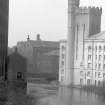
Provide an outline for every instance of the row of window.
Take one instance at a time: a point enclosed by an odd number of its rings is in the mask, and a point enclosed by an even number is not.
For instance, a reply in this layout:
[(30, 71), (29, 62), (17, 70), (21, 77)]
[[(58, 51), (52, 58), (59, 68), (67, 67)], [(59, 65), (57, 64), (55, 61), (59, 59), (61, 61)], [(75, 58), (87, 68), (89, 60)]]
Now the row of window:
[[(95, 85), (101, 85), (101, 81), (99, 80), (95, 80)], [(91, 79), (87, 79), (87, 85), (91, 85), (92, 81)], [(80, 79), (80, 84), (83, 85), (84, 85), (84, 80), (82, 79)]]
[[(99, 48), (99, 51), (102, 51), (102, 48), (105, 52), (105, 44), (104, 47), (100, 46), (99, 47), (97, 46), (95, 47), (95, 51), (98, 51)], [(91, 52), (92, 50), (92, 46), (88, 46), (88, 52)]]
[(95, 77), (101, 78), (101, 77), (105, 78), (105, 73), (104, 73), (101, 75), (100, 71), (99, 73), (95, 72)]
[[(87, 79), (87, 85), (91, 85), (91, 79)], [(81, 79), (80, 77), (80, 84), (83, 85), (84, 85), (84, 79)]]
[[(98, 69), (96, 68), (101, 69), (102, 65), (104, 70), (105, 68), (105, 64), (98, 63), (100, 64), (95, 64), (95, 68)], [(88, 68), (92, 68), (92, 63), (88, 63)]]
[[(98, 59), (98, 60), (101, 60), (103, 56), (103, 59), (105, 60), (105, 55), (102, 56), (102, 55), (99, 55), (99, 56), (97, 55), (95, 57), (96, 60)], [(88, 60), (92, 60), (92, 55), (88, 55)], [(99, 59), (98, 58), (99, 58)]]
[[(100, 63), (98, 64), (97, 65), (96, 63), (95, 68), (101, 69), (102, 64)], [(105, 64), (103, 64), (103, 69), (105, 69)]]
[[(98, 72), (95, 72), (95, 77), (99, 76), (97, 77), (100, 78), (102, 77), (102, 76), (100, 72), (96, 73)], [(91, 76), (91, 72), (89, 70), (86, 75), (85, 73), (85, 77), (86, 76), (90, 77)], [(84, 74), (84, 72), (82, 71), (80, 71), (80, 75), (83, 76)], [(103, 76), (105, 79), (105, 73), (103, 73)]]
[[(85, 73), (85, 77), (87, 74), (87, 76), (91, 76), (91, 72), (89, 70), (86, 75)], [(84, 72), (82, 71), (80, 71), (80, 76), (84, 76)]]

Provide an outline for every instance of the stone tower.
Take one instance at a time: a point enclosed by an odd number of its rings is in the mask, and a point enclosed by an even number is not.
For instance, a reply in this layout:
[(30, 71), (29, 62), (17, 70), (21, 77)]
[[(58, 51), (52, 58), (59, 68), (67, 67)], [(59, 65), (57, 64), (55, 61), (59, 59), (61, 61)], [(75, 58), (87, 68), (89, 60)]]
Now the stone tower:
[(75, 42), (75, 11), (77, 7), (78, 9), (79, 5), (79, 0), (68, 0), (68, 28), (67, 43), (67, 47), (66, 62), (66, 72), (65, 76), (66, 74), (65, 79), (65, 85), (72, 85), (73, 83), (74, 68), (74, 52), (75, 48), (74, 50)]
[(100, 33), (101, 29), (101, 20), (102, 8), (94, 7), (80, 7), (76, 9), (75, 14), (76, 12), (75, 21), (75, 48), (74, 63), (75, 64), (74, 67), (74, 84), (75, 84), (79, 85), (80, 83), (80, 75), (81, 65), (83, 66), (85, 55), (84, 56), (85, 48), (85, 39), (90, 37), (90, 36), (94, 35), (98, 33)]
[[(98, 33), (100, 33), (101, 29), (101, 20), (102, 8), (94, 7), (80, 7), (79, 4), (80, 0), (68, 0), (68, 29), (67, 42), (65, 42), (63, 41), (61, 46), (63, 46), (62, 45), (66, 46), (66, 48), (65, 52), (66, 58), (63, 59), (61, 55), (60, 60), (60, 69), (59, 81), (60, 81), (62, 85), (69, 85), (73, 84), (76, 85), (80, 85), (80, 73), (81, 67), (83, 67), (84, 60), (85, 44), (85, 39), (90, 37), (90, 36), (94, 35)], [(61, 54), (64, 54), (62, 47), (61, 48)]]

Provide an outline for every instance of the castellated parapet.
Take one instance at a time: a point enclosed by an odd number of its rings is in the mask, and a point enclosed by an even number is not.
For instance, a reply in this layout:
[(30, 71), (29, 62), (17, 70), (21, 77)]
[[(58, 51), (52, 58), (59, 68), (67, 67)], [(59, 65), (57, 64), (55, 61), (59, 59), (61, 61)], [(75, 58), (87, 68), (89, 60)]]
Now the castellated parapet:
[(96, 7), (78, 7), (80, 8), (76, 9), (76, 13), (79, 14), (84, 14), (97, 15), (101, 15), (102, 13), (102, 8)]
[(72, 5), (73, 7), (73, 5), (77, 7), (79, 7), (80, 1), (81, 0), (68, 0), (68, 5)]

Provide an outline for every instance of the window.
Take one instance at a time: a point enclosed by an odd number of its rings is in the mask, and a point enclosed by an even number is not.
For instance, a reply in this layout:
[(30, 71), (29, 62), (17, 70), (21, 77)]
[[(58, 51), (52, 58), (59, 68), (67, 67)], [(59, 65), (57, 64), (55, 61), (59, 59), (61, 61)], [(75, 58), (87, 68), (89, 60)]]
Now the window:
[(91, 68), (91, 63), (88, 63), (88, 68)]
[(89, 70), (87, 73), (87, 76), (90, 76), (91, 72)]
[(92, 51), (91, 50), (91, 46), (88, 46), (88, 52)]
[(83, 85), (83, 79), (80, 79), (80, 84)]
[(63, 62), (62, 60), (61, 65), (64, 66), (64, 61)]
[(105, 69), (105, 63), (103, 66), (103, 69)]
[(97, 54), (95, 58), (97, 61)]
[(64, 69), (62, 69), (61, 72), (61, 74), (64, 74)]
[(99, 51), (103, 50), (102, 49), (100, 45), (99, 47)]
[(61, 76), (61, 81), (64, 81), (64, 76)]
[(93, 55), (88, 55), (88, 60), (91, 60), (92, 56)]
[(95, 48), (95, 49), (97, 53), (97, 45)]
[(101, 60), (101, 55), (99, 55), (99, 60)]
[(62, 46), (62, 50), (65, 50), (65, 46), (63, 44)]
[(91, 80), (89, 79), (87, 79), (87, 85), (90, 85), (91, 84)]
[(105, 51), (105, 44), (104, 46), (104, 53)]
[(62, 55), (62, 59), (64, 59), (65, 55), (63, 53)]
[(103, 73), (103, 77), (105, 78), (105, 73)]
[(95, 66), (96, 70), (97, 68), (97, 63)]
[(97, 85), (97, 81), (95, 79), (95, 87)]
[(98, 74), (98, 78), (100, 78), (101, 77), (101, 73), (99, 72)]
[(97, 77), (97, 72), (95, 72), (95, 77)]
[(101, 69), (101, 65), (100, 63), (98, 68)]
[(17, 72), (17, 79), (22, 79), (22, 72)]

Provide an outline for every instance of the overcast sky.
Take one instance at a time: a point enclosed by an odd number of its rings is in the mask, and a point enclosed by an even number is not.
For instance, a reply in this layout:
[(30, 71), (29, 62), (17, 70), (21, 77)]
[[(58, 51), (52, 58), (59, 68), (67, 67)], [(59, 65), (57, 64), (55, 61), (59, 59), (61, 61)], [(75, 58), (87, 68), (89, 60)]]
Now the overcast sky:
[[(26, 40), (28, 34), (29, 36), (30, 34), (30, 38), (33, 40), (37, 39), (36, 38), (36, 34), (38, 33), (42, 35), (41, 36), (42, 40), (59, 40), (65, 38), (66, 38), (67, 32), (67, 0), (10, 0), (10, 4), (9, 29), (9, 46), (11, 46), (16, 45), (17, 41), (22, 41)], [(105, 14), (105, 0), (81, 0), (80, 5), (83, 6), (98, 6), (103, 8), (102, 23), (102, 30), (105, 30), (105, 18), (104, 20)]]

